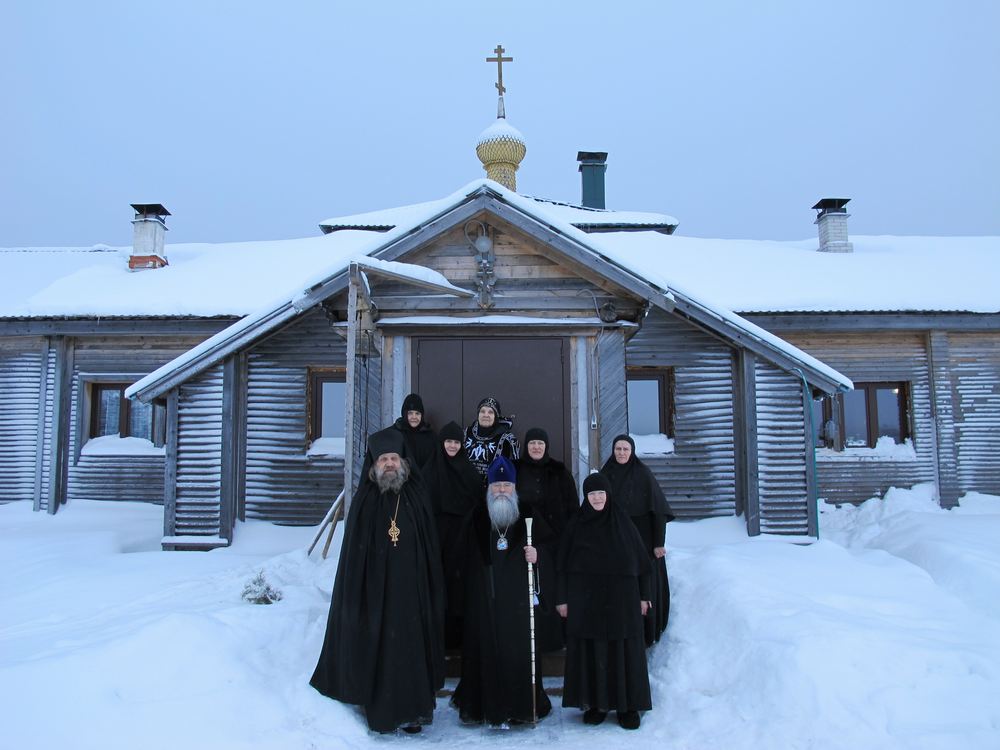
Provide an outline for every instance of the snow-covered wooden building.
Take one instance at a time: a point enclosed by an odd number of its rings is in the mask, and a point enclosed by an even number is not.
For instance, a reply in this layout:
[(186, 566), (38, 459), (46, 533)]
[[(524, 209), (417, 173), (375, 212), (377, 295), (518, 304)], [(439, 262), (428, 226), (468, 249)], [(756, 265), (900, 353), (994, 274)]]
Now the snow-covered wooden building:
[(165, 548), (208, 548), (230, 543), (237, 519), (262, 518), (284, 523), (317, 523), (345, 483), (355, 485), (367, 435), (393, 421), (407, 392), (421, 392), (432, 423), (471, 422), (478, 399), (493, 394), (515, 418), (516, 433), (541, 425), (579, 478), (608, 458), (613, 435), (635, 433), (676, 512), (681, 516), (742, 515), (749, 533), (818, 534), (817, 501), (861, 501), (894, 485), (936, 481), (943, 504), (952, 504), (967, 490), (1000, 493), (1000, 294), (1000, 238), (847, 237), (845, 200), (818, 202), (819, 243), (709, 240), (679, 237), (673, 217), (603, 209), (605, 153), (580, 153), (584, 206), (529, 198), (515, 191), (514, 172), (525, 151), (521, 135), (501, 118), (481, 136), (478, 152), (489, 175), (436, 202), (322, 221), (323, 235), (300, 240), (216, 245), (164, 244), (166, 208), (136, 204), (134, 248), (0, 249), (0, 501), (25, 501), (51, 513), (76, 498), (162, 502)]

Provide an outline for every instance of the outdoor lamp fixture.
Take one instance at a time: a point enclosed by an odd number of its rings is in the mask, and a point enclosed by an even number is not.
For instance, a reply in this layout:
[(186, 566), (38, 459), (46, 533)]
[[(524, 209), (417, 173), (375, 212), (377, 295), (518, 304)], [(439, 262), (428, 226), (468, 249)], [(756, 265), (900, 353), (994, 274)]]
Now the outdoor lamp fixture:
[[(479, 294), (479, 305), (483, 308), (493, 307), (493, 288), (496, 282), (494, 271), (495, 256), (493, 250), (493, 241), (490, 235), (489, 228), (483, 222), (476, 220), (470, 220), (464, 227), (465, 236), (471, 248), (475, 251), (478, 268), (476, 281)], [(470, 232), (470, 226), (476, 233), (474, 239)]]

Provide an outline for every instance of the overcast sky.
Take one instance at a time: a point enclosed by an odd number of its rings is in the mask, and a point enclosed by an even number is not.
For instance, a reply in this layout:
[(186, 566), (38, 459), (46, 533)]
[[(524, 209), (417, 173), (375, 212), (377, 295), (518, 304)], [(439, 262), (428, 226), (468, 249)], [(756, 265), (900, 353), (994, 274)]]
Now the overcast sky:
[(170, 210), (168, 242), (268, 239), (311, 236), (324, 218), (440, 198), (484, 174), (473, 150), (477, 135), (496, 118), (495, 65), (484, 62), (499, 41), (515, 60), (504, 69), (508, 120), (524, 134), (528, 148), (517, 182), (524, 195), (579, 201), (578, 150), (609, 151), (608, 208), (661, 211), (680, 219), (679, 233), (698, 236), (797, 239), (814, 236), (812, 204), (821, 197), (849, 197), (852, 234), (1000, 235), (1000, 4), (994, 0), (795, 2), (572, 2), (406, 2), (74, 2), (7, 0), (0, 5), (0, 81), (4, 105), (0, 119), (0, 247), (131, 243), (130, 202), (161, 202)]

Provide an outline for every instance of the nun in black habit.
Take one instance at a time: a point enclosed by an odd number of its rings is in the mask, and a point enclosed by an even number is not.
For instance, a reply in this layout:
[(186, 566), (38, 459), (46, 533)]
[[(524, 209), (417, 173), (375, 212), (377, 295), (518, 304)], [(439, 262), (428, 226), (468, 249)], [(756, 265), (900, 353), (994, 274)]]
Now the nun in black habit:
[(464, 448), (464, 431), (456, 422), (450, 422), (441, 429), (437, 447), (431, 459), (425, 467), (424, 474), (432, 504), (441, 548), (447, 596), (447, 604), (445, 622), (445, 648), (456, 649), (461, 646), (461, 616), (462, 579), (460, 567), (451, 563), (454, 556), (458, 532), (463, 518), (477, 505), (482, 503), (484, 492), (479, 474), (469, 461)]
[(562, 536), (570, 520), (579, 510), (579, 498), (573, 477), (565, 465), (549, 455), (549, 434), (542, 428), (532, 427), (525, 434), (523, 455), (515, 463), (517, 474), (516, 484), (520, 507), (524, 516), (533, 518), (533, 541), (539, 555), (538, 571), (540, 603), (536, 613), (535, 627), (537, 650), (542, 653), (560, 650), (565, 644), (562, 619), (555, 610), (556, 581), (555, 576), (555, 564)]
[(407, 469), (405, 444), (399, 431), (389, 427), (369, 437), (368, 452), (372, 470), (364, 476), (350, 506), (322, 650), (310, 684), (327, 697), (363, 707), (370, 730), (388, 733), (400, 728), (413, 733), (432, 720), (437, 691), (444, 683), (443, 621), (444, 593), (439, 546), (428, 493), (418, 470)]
[(606, 477), (596, 473), (589, 476), (583, 483), (584, 503), (566, 531), (560, 551), (558, 567), (560, 614), (567, 619), (567, 646), (563, 706), (585, 709), (584, 722), (599, 725), (609, 711), (616, 711), (619, 724), (626, 729), (639, 728), (639, 711), (650, 710), (651, 703), (642, 620), (650, 606), (651, 564), (638, 531), (618, 503)]
[(477, 407), (477, 416), (475, 421), (467, 427), (465, 434), (465, 447), (470, 461), (481, 475), (484, 488), (487, 482), (488, 470), (496, 456), (503, 456), (511, 461), (517, 460), (520, 453), (518, 441), (512, 430), (513, 417), (504, 417), (499, 401), (494, 397), (486, 397), (480, 401)]
[(410, 460), (418, 468), (422, 469), (433, 456), (438, 442), (435, 433), (425, 418), (424, 405), (420, 394), (410, 393), (405, 398), (401, 407), (401, 416), (395, 420), (393, 427), (403, 434)]
[(635, 443), (629, 435), (624, 434), (614, 437), (612, 453), (600, 471), (609, 478), (615, 502), (621, 506), (632, 520), (639, 532), (653, 566), (653, 608), (645, 618), (645, 642), (648, 647), (658, 641), (667, 626), (670, 605), (669, 588), (665, 556), (665, 524), (672, 521), (674, 517), (660, 487), (649, 468), (635, 456)]

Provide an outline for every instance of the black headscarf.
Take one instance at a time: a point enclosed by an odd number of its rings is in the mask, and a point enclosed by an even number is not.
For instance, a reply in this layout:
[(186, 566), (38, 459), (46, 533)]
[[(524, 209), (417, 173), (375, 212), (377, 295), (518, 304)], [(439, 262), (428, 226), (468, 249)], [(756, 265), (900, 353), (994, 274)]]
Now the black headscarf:
[[(578, 513), (571, 521), (566, 531), (560, 552), (559, 569), (568, 573), (608, 575), (642, 576), (650, 571), (650, 561), (645, 552), (643, 543), (632, 521), (615, 501), (610, 482), (604, 475), (595, 473), (588, 476), (583, 485), (584, 498)], [(603, 490), (607, 493), (607, 500), (603, 509), (597, 512), (585, 497), (589, 492)]]
[[(530, 464), (539, 465), (547, 464), (550, 460), (549, 447), (549, 437), (547, 433), (544, 429), (537, 427), (532, 427), (525, 433), (523, 455), (520, 460)], [(536, 460), (531, 457), (527, 450), (528, 443), (534, 440), (539, 440), (545, 443), (545, 450), (542, 458)]]
[[(600, 470), (610, 481), (613, 494), (616, 500), (630, 517), (635, 517), (649, 513), (664, 517), (667, 522), (674, 519), (661, 489), (651, 471), (636, 455), (634, 440), (627, 433), (615, 437), (612, 443), (612, 454)], [(624, 464), (619, 464), (614, 455), (614, 445), (620, 441), (627, 441), (632, 448), (629, 460)]]
[[(455, 515), (463, 515), (470, 510), (482, 493), (481, 477), (468, 459), (463, 443), (464, 433), (461, 427), (455, 422), (450, 422), (442, 428), (438, 436), (438, 444), (431, 459), (424, 468), (424, 477), (429, 489), (435, 514), (444, 513)], [(444, 440), (454, 440), (460, 443), (459, 452), (453, 457), (449, 456), (444, 448)]]
[[(475, 430), (477, 435), (482, 438), (490, 438), (499, 428), (509, 429), (511, 425), (510, 420), (504, 420), (499, 400), (491, 396), (481, 400), (477, 406), (477, 415), (473, 422), (471, 428)], [(482, 427), (478, 422), (478, 411), (485, 406), (494, 411), (495, 417), (493, 424), (487, 428)]]

